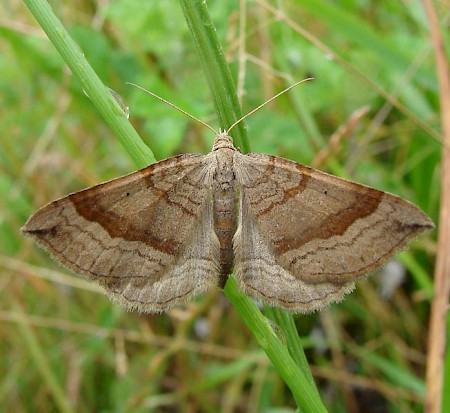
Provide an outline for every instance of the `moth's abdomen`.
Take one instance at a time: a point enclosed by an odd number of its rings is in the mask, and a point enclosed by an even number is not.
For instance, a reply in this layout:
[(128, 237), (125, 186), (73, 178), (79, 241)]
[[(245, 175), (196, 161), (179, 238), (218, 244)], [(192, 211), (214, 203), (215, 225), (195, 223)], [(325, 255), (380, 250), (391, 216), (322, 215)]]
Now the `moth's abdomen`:
[(219, 161), (219, 167), (214, 178), (213, 189), (213, 210), (214, 230), (219, 240), (220, 246), (220, 273), (219, 286), (223, 288), (233, 268), (234, 262), (233, 237), (237, 229), (237, 198), (236, 183), (234, 173), (232, 169), (232, 164), (227, 156)]
[(234, 262), (233, 237), (237, 228), (237, 210), (236, 193), (233, 186), (227, 189), (214, 191), (213, 202), (214, 200), (214, 229), (220, 244), (220, 277), (219, 284), (222, 289), (225, 284), (228, 276), (232, 271)]

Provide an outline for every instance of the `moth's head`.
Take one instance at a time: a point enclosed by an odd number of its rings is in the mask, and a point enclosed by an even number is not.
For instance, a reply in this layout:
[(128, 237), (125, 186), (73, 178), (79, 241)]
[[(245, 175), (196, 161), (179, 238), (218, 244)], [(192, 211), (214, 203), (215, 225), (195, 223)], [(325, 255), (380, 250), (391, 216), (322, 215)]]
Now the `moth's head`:
[(235, 149), (233, 144), (233, 140), (231, 136), (229, 136), (227, 131), (223, 131), (219, 130), (214, 141), (212, 151), (225, 148), (231, 149)]

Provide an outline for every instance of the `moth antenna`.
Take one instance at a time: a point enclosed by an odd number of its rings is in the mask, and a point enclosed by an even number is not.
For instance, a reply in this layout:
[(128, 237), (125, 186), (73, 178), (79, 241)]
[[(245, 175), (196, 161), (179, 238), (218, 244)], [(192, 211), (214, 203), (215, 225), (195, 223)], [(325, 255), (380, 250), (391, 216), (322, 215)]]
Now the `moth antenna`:
[(154, 97), (163, 102), (187, 116), (210, 129), (216, 136), (218, 132), (214, 130), (210, 125), (191, 114), (187, 112), (179, 107), (163, 98), (152, 92), (148, 90), (147, 90), (140, 86), (130, 82), (127, 82), (127, 84), (135, 87)]
[(314, 80), (314, 78), (307, 78), (297, 82), (278, 93), (260, 105), (255, 108), (245, 115), (236, 121), (228, 128), (227, 133), (228, 133), (238, 124), (253, 114), (257, 111), (265, 106), (272, 101), (277, 98), (281, 95), (296, 87), (296, 86), (307, 81)]

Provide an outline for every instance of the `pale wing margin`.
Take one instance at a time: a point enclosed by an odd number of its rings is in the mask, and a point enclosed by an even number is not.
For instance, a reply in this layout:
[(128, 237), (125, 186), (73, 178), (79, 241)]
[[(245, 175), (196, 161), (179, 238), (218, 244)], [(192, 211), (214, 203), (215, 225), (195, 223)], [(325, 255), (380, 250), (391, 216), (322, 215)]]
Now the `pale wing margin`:
[(22, 229), (24, 233), (33, 237), (59, 261), (72, 270), (98, 282), (114, 300), (127, 307), (146, 312), (159, 312), (180, 304), (204, 292), (217, 283), (218, 251), (218, 241), (212, 228), (211, 196), (210, 192), (212, 175), (211, 164), (204, 155), (180, 155), (157, 163), (131, 174), (64, 197), (43, 207), (32, 216)]

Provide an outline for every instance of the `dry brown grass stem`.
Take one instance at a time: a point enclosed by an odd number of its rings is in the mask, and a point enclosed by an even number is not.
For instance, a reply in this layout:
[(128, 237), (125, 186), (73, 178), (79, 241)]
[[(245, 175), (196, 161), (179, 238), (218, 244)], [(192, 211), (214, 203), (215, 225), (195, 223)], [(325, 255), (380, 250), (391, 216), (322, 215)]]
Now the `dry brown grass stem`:
[(450, 162), (450, 73), (439, 23), (435, 8), (432, 0), (423, 0), (429, 21), (430, 33), (435, 55), (437, 74), (439, 84), (440, 108), (443, 135), (441, 177), (441, 198), (437, 256), (434, 285), (435, 291), (432, 303), (429, 330), (428, 352), (426, 381), (427, 385), (427, 392), (425, 406), (425, 413), (440, 413), (442, 409), (443, 375), (443, 371), (446, 342), (446, 317), (450, 292)]

